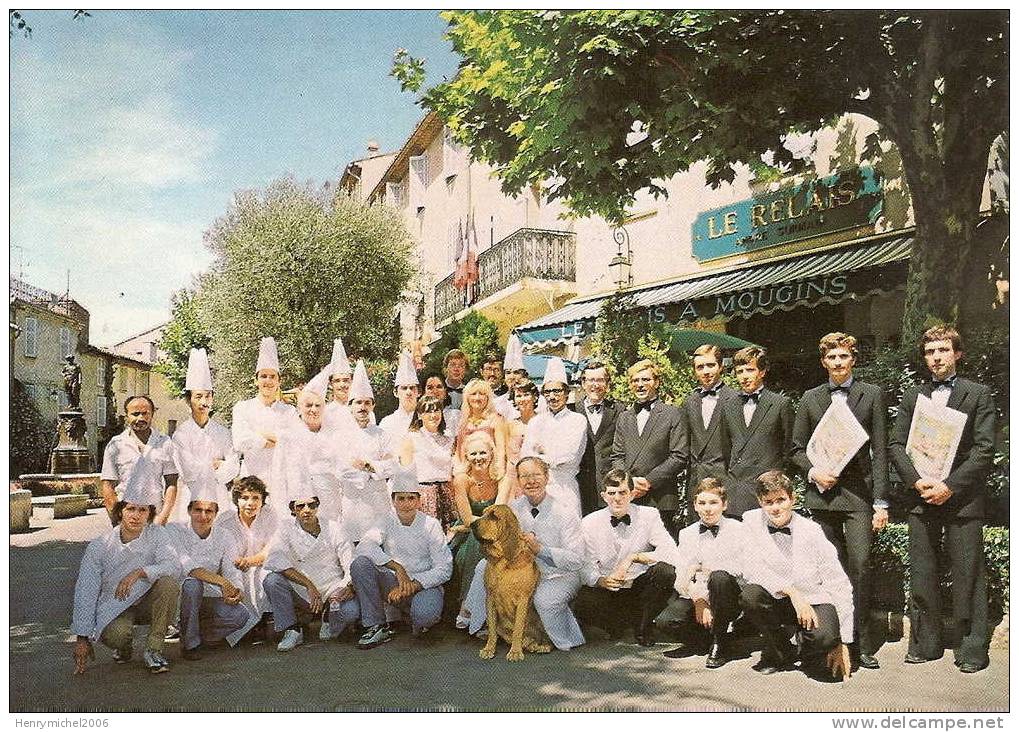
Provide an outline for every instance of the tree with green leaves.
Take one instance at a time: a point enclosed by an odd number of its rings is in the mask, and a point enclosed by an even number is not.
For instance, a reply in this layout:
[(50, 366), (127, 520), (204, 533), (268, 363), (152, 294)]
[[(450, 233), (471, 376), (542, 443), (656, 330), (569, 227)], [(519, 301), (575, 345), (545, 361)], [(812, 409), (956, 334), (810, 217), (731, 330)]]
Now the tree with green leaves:
[(210, 270), (201, 276), (196, 292), (175, 299), (174, 317), (163, 339), (171, 358), (159, 368), (172, 375), (186, 368), (187, 349), (207, 344), (215, 374), (216, 398), (221, 408), (252, 395), (254, 370), (260, 337), (272, 335), (277, 341), (284, 389), (306, 382), (328, 363), (334, 337), (342, 337), (350, 356), (393, 363), (400, 343), (394, 314), (401, 295), (413, 275), (412, 242), (398, 212), (385, 206), (367, 204), (345, 195), (333, 197), (328, 191), (281, 178), (262, 191), (238, 192), (225, 214), (206, 232), (205, 239), (215, 258)]
[(477, 372), (484, 354), (494, 351), (501, 351), (496, 323), (473, 309), (467, 312), (462, 319), (453, 321), (443, 329), (440, 339), (431, 346), (431, 350), (426, 360), (426, 370), (441, 370), (443, 358), (448, 351), (454, 349), (462, 350), (466, 354), (472, 369)]
[[(917, 226), (907, 283), (903, 336), (911, 342), (929, 320), (956, 321), (964, 287), (963, 266), (972, 250), (991, 144), (1008, 126), (1008, 11), (787, 11), (655, 10), (521, 11), (447, 11), (448, 39), (462, 59), (457, 76), (424, 92), (422, 104), (437, 113), (475, 158), (494, 165), (507, 193), (542, 184), (549, 199), (560, 199), (578, 215), (598, 214), (618, 223), (641, 189), (664, 195), (663, 182), (705, 160), (707, 183), (716, 187), (735, 178), (737, 163), (746, 164), (759, 179), (797, 173), (807, 163), (784, 145), (789, 133), (817, 132), (848, 113), (864, 114), (880, 126), (867, 140), (862, 158), (871, 160), (893, 145), (901, 160)], [(397, 57), (394, 72), (406, 89), (421, 88), (423, 70), (406, 54)]]

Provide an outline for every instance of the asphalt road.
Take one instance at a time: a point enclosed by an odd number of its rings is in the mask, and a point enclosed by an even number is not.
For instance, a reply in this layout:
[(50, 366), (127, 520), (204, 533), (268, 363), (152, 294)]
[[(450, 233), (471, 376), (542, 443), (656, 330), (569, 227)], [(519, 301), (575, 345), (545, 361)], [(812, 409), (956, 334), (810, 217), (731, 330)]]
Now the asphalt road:
[(703, 658), (668, 660), (660, 654), (674, 644), (663, 642), (650, 649), (606, 639), (595, 630), (588, 644), (572, 651), (529, 656), (521, 663), (506, 662), (502, 644), (495, 659), (486, 662), (477, 656), (482, 643), (451, 629), (437, 629), (417, 641), (405, 633), (379, 648), (361, 652), (349, 643), (312, 641), (288, 654), (277, 653), (272, 645), (212, 651), (197, 663), (181, 660), (177, 644), (167, 644), (171, 672), (150, 677), (140, 665), (140, 628), (135, 663), (116, 666), (109, 650), (97, 643), (96, 660), (82, 677), (72, 675), (70, 617), (74, 582), (85, 542), (107, 526), (105, 516), (98, 513), (58, 523), (35, 521), (35, 532), (10, 537), (10, 711), (226, 711), (489, 710), (512, 711), (624, 710), (999, 711), (1008, 710), (1008, 651), (992, 649), (990, 669), (967, 676), (955, 670), (950, 656), (918, 667), (904, 665), (905, 641), (887, 644), (877, 653), (882, 669), (859, 672), (843, 683), (817, 681), (796, 670), (765, 678), (751, 670), (756, 652), (711, 672), (703, 667)]

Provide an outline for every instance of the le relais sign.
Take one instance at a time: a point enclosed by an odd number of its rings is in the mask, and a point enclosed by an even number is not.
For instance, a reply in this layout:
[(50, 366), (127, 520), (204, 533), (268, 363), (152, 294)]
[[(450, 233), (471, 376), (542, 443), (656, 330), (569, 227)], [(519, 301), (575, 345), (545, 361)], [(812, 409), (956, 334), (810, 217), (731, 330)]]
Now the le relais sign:
[(881, 210), (883, 199), (880, 177), (871, 167), (859, 167), (846, 170), (796, 186), (785, 188), (699, 214), (692, 226), (692, 250), (694, 258), (703, 261), (770, 247), (875, 223)]

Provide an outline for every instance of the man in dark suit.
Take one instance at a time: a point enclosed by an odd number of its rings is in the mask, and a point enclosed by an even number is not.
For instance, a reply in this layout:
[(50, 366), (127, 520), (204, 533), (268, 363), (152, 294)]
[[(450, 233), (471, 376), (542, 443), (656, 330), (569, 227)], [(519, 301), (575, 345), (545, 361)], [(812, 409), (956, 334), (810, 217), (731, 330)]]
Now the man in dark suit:
[(728, 464), (729, 474), (726, 482), (729, 514), (740, 518), (744, 512), (760, 508), (756, 496), (757, 477), (773, 469), (786, 472), (791, 453), (794, 412), (791, 401), (788, 397), (765, 388), (764, 383), (768, 366), (767, 354), (764, 348), (750, 346), (737, 352), (733, 359), (735, 374), (741, 388), (736, 397), (723, 404), (724, 427), (731, 445)]
[(607, 396), (609, 384), (608, 370), (603, 363), (590, 360), (583, 371), (581, 381), (584, 396), (570, 407), (579, 413), (585, 415), (588, 421), (587, 446), (581, 464), (579, 480), (582, 514), (586, 515), (605, 506), (600, 496), (606, 474), (611, 467), (611, 453), (617, 419), (622, 410), (621, 406)]
[[(955, 328), (939, 326), (926, 330), (921, 341), (924, 358), (934, 380), (906, 392), (900, 405), (889, 445), (891, 457), (904, 484), (909, 531), (911, 627), (906, 663), (921, 663), (942, 657), (945, 646), (954, 647), (955, 663), (964, 674), (984, 670), (989, 662), (988, 604), (983, 552), (983, 521), (985, 509), (985, 481), (992, 469), (995, 428), (995, 409), (990, 388), (956, 376), (956, 365), (963, 355), (961, 339)], [(920, 476), (906, 448), (909, 432), (919, 395), (967, 415), (964, 430), (948, 477)], [(951, 561), (953, 618), (956, 637), (949, 644), (942, 638), (937, 548), (943, 537)]]
[(688, 515), (692, 522), (698, 518), (693, 506), (697, 487), (704, 478), (715, 478), (724, 482), (726, 478), (730, 447), (720, 404), (735, 397), (735, 392), (721, 381), (723, 367), (721, 349), (714, 345), (702, 345), (693, 352), (693, 371), (699, 385), (688, 396), (682, 405), (689, 442), (689, 467), (687, 473), (687, 489)]
[[(828, 381), (805, 392), (797, 410), (793, 434), (793, 461), (808, 479), (804, 503), (823, 530), (826, 537), (838, 550), (839, 559), (852, 584), (854, 604), (855, 638), (850, 650), (854, 665), (875, 670), (880, 665), (874, 656), (877, 646), (869, 627), (870, 574), (868, 565), (873, 532), (884, 528), (888, 520), (888, 472), (885, 412), (881, 388), (855, 379), (852, 372), (857, 353), (855, 337), (836, 331), (821, 338), (819, 344), (821, 365), (828, 371)], [(845, 404), (870, 437), (839, 474), (832, 473), (830, 466), (812, 464), (807, 454), (807, 446), (821, 418), (836, 400)]]
[(623, 411), (617, 419), (611, 455), (612, 468), (626, 471), (632, 478), (634, 500), (658, 508), (667, 527), (673, 527), (672, 518), (680, 508), (678, 494), (678, 473), (687, 461), (687, 440), (682, 412), (677, 407), (663, 402), (658, 396), (660, 378), (653, 361), (641, 359), (627, 370), (631, 393), (635, 400), (633, 406)]

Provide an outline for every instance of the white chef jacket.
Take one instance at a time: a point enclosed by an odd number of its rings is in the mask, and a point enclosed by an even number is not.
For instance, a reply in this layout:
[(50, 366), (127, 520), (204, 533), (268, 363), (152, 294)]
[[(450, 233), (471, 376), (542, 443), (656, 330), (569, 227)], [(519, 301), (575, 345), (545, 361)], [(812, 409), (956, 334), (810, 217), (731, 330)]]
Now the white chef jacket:
[[(280, 520), (272, 506), (264, 506), (249, 528), (240, 520), (236, 509), (220, 513), (213, 525), (225, 531), (230, 540), (229, 546), (236, 556), (227, 556), (226, 560), (231, 563), (240, 556), (249, 556), (259, 553), (267, 546), (271, 549), (276, 536)], [(259, 567), (252, 567), (240, 571), (241, 577), (239, 586), (244, 595), (244, 603), (256, 618), (260, 618), (262, 613), (271, 610), (263, 586), (263, 580), (267, 573), (264, 564)], [(235, 637), (242, 637), (247, 629)]]
[(288, 509), (285, 515), (289, 515), (289, 502), (297, 498), (318, 497), (320, 502), (319, 518), (329, 521), (339, 519), (342, 512), (342, 486), (338, 475), (348, 468), (352, 459), (350, 433), (342, 428), (329, 428), (324, 423), (318, 432), (311, 432), (302, 421), (296, 420), (282, 433), (273, 458), (273, 471), (278, 481), (277, 490), (286, 497)]
[(411, 525), (404, 526), (394, 512), (385, 524), (375, 528), (365, 535), (357, 548), (357, 554), (369, 557), (378, 567), (392, 560), (402, 565), (411, 579), (420, 582), (423, 589), (440, 586), (451, 578), (452, 572), (452, 555), (439, 522), (434, 518), (418, 511)]
[[(353, 542), (357, 542), (370, 528), (382, 525), (391, 516), (395, 516), (386, 479), (393, 475), (398, 466), (398, 462), (392, 441), (388, 433), (377, 425), (370, 425), (351, 437), (351, 462), (340, 475), (343, 493), (341, 515), (343, 533)], [(371, 473), (353, 468), (352, 462), (359, 459), (366, 460), (376, 469)]]
[(581, 463), (586, 447), (588, 423), (585, 416), (564, 407), (556, 414), (550, 413), (538, 414), (527, 423), (520, 457), (538, 456), (548, 463), (550, 471), (550, 482), (558, 486), (562, 491), (561, 499), (580, 516), (581, 512), (578, 478)]
[[(317, 537), (307, 532), (295, 517), (282, 525), (265, 566), (268, 571), (282, 572), (292, 568), (298, 570), (311, 580), (323, 598), (327, 598), (338, 590), (350, 584), (350, 570), (353, 548), (348, 539), (344, 536), (338, 523), (320, 520), (320, 532)], [(294, 590), (304, 599), (309, 600), (307, 589), (302, 585), (291, 581)]]
[[(143, 444), (128, 427), (125, 431), (113, 437), (104, 450), (102, 470), (100, 476), (102, 480), (119, 481), (115, 490), (120, 500), (129, 487), (151, 485), (155, 493), (162, 497), (165, 490), (164, 476), (177, 475), (178, 470), (174, 454), (174, 449), (170, 438), (154, 429), (151, 430), (148, 440)], [(162, 499), (156, 511), (161, 509)]]
[[(746, 537), (746, 561), (744, 575), (749, 583), (760, 585), (775, 597), (784, 596), (782, 588), (795, 587), (811, 605), (830, 604), (834, 606), (838, 616), (842, 641), (849, 644), (853, 639), (853, 605), (851, 584), (839, 561), (836, 548), (828, 541), (819, 525), (794, 513), (789, 525), (791, 536), (769, 533), (767, 527), (769, 522), (763, 509), (754, 509), (743, 514)], [(788, 543), (791, 550), (788, 554), (779, 545), (779, 541)]]
[[(660, 561), (675, 565), (676, 546), (664, 525), (657, 509), (649, 506), (631, 504), (628, 508), (630, 524), (620, 523), (614, 528), (611, 524), (611, 513), (608, 507), (594, 512), (583, 518), (581, 525), (584, 541), (584, 565), (582, 573), (585, 584), (595, 587), (600, 577), (610, 575), (624, 558), (631, 554), (640, 553), (646, 554), (656, 562)], [(626, 573), (624, 586), (632, 586), (633, 580), (645, 572), (650, 566), (635, 562), (630, 565)]]
[[(233, 538), (221, 524), (215, 522), (209, 534), (205, 539), (198, 536), (189, 523), (171, 523), (166, 526), (167, 535), (178, 562), (180, 572), (179, 577), (182, 584), (194, 569), (201, 568), (224, 577), (237, 587), (243, 590), (244, 575), (232, 563), (239, 554), (233, 547)], [(204, 582), (204, 597), (222, 597), (222, 591), (218, 586)]]
[[(747, 538), (744, 524), (740, 521), (723, 516), (718, 523), (719, 528), (717, 537), (710, 532), (700, 532), (701, 521), (681, 530), (678, 536), (677, 549), (677, 592), (689, 599), (708, 599), (707, 579), (714, 570), (722, 570), (735, 577), (743, 575)], [(690, 567), (700, 566), (693, 581), (685, 588)]]
[(406, 412), (402, 408), (398, 407), (395, 411), (382, 419), (377, 425), (389, 434), (394, 445), (400, 445), (407, 434), (415, 411)]
[(232, 414), (232, 435), (234, 448), (243, 455), (241, 476), (255, 475), (265, 483), (269, 492), (269, 501), (277, 511), (286, 515), (287, 503), (285, 492), (277, 489), (279, 477), (273, 470), (273, 460), (275, 448), (265, 448), (265, 438), (259, 433), (271, 433), (278, 437), (298, 418), (296, 409), (278, 400), (268, 407), (257, 397), (235, 403)]
[(192, 417), (176, 428), (172, 439), (179, 475), (177, 499), (171, 515), (171, 521), (188, 521), (187, 506), (193, 493), (192, 486), (207, 486), (206, 490), (214, 495), (220, 511), (229, 510), (231, 501), (230, 493), (225, 484), (217, 478), (213, 465), (213, 460), (224, 460), (234, 454), (230, 430), (214, 419), (210, 419), (204, 427), (199, 427)]
[[(139, 537), (125, 544), (121, 538), (121, 527), (117, 526), (92, 540), (85, 550), (75, 588), (71, 632), (97, 641), (103, 630), (126, 609), (136, 603), (153, 585), (162, 576), (176, 577), (178, 572), (177, 560), (169, 545), (165, 528), (155, 525), (146, 525)], [(115, 590), (124, 577), (139, 568), (145, 571), (146, 577), (135, 582), (128, 596), (122, 600), (115, 598)]]

